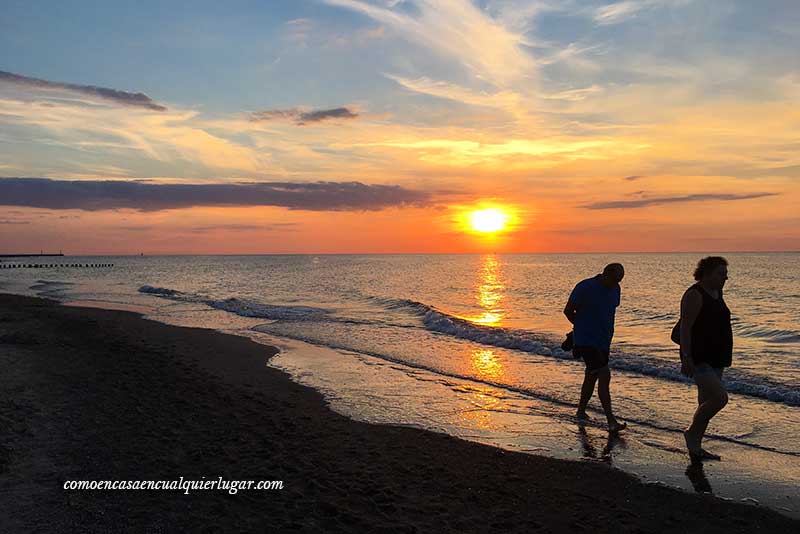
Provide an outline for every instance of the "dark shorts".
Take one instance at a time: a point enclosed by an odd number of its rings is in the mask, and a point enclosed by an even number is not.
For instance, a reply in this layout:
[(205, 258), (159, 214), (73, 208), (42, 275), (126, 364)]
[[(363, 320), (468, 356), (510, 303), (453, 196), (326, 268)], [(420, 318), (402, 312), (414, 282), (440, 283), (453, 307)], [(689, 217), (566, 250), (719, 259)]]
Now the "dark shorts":
[(586, 365), (587, 371), (595, 371), (608, 365), (609, 361), (609, 352), (590, 346), (576, 346), (573, 350), (574, 357), (583, 359)]
[(707, 363), (703, 362), (695, 364), (694, 377), (696, 382), (697, 377), (702, 377), (706, 375), (711, 373), (715, 374), (720, 381), (722, 381), (723, 371), (724, 369), (721, 367), (713, 367)]

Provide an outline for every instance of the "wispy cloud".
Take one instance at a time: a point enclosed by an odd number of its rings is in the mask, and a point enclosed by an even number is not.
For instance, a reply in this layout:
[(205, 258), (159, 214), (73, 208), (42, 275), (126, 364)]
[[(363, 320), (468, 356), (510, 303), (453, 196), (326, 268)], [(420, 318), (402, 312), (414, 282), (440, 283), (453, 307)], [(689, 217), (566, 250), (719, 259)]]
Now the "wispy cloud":
[(560, 12), (568, 10), (572, 7), (569, 0), (492, 0), (486, 4), (488, 10), (492, 12), (497, 20), (512, 31), (522, 34), (529, 32), (538, 16), (543, 13), (552, 12)]
[(543, 99), (554, 100), (558, 100), (576, 102), (584, 100), (592, 95), (602, 92), (602, 88), (595, 84), (588, 87), (576, 89), (571, 89), (549, 94), (542, 95)]
[(298, 18), (286, 22), (287, 34), (288, 38), (295, 46), (304, 47), (308, 44), (308, 40), (313, 30), (313, 23), (310, 19), (304, 18)]
[(592, 12), (594, 20), (599, 24), (604, 25), (614, 24), (622, 22), (636, 16), (641, 11), (648, 9), (663, 7), (681, 6), (689, 3), (693, 0), (625, 0), (597, 8)]
[(657, 197), (644, 199), (600, 202), (593, 203), (582, 206), (587, 209), (598, 210), (632, 208), (640, 208), (649, 206), (700, 201), (732, 201), (752, 199), (778, 195), (778, 193), (770, 192), (757, 192), (759, 193), (736, 194), (695, 194), (671, 197)]
[(297, 223), (272, 223), (270, 224), (257, 225), (241, 224), (225, 224), (197, 227), (192, 227), (189, 231), (193, 233), (205, 233), (221, 231), (243, 232), (252, 231), (268, 232), (277, 231), (291, 231), (297, 228)]
[(138, 107), (156, 111), (166, 111), (167, 107), (159, 104), (146, 95), (140, 92), (136, 93), (91, 85), (85, 85), (57, 82), (24, 76), (0, 70), (0, 83), (12, 85), (20, 87), (49, 90), (62, 90), (97, 98), (125, 106)]
[(144, 211), (153, 211), (201, 206), (277, 206), (297, 210), (322, 211), (367, 211), (411, 205), (427, 205), (430, 201), (430, 194), (393, 185), (369, 185), (358, 182), (329, 182), (295, 183), (283, 182), (204, 184), (161, 184), (133, 181), (71, 181), (40, 178), (0, 178), (0, 205), (33, 207), (51, 209), (77, 209), (92, 211), (126, 208)]
[(409, 15), (407, 9), (392, 9), (395, 4), (385, 7), (358, 0), (322, 0), (326, 3), (359, 12), (393, 30), (414, 44), (420, 44), (430, 47), (432, 51), (444, 57), (457, 60), (477, 77), (496, 86), (504, 87), (533, 76), (535, 64), (530, 56), (521, 47), (527, 43), (521, 33), (511, 31), (468, 0), (409, 0), (402, 5), (413, 5), (415, 16)]
[[(231, 223), (229, 224), (222, 224), (185, 227), (181, 226), (169, 227), (170, 231), (185, 232), (193, 234), (204, 234), (216, 232), (278, 232), (295, 231), (299, 225), (296, 223), (282, 223), (248, 224)], [(115, 230), (119, 230), (127, 232), (157, 232), (164, 231), (164, 227), (151, 224), (137, 224), (133, 225), (125, 225), (112, 227)]]
[(426, 77), (411, 79), (385, 73), (386, 77), (396, 82), (405, 88), (418, 93), (456, 101), (471, 105), (502, 109), (512, 112), (522, 108), (523, 97), (512, 91), (502, 91), (491, 93), (473, 91), (455, 84), (442, 81), (432, 80)]
[[(37, 128), (47, 133), (47, 138), (43, 140), (40, 132), (38, 142), (78, 149), (83, 152), (109, 153), (115, 154), (117, 150), (128, 151), (163, 163), (184, 162), (220, 169), (235, 169), (240, 172), (255, 173), (263, 169), (269, 153), (265, 151), (256, 151), (233, 140), (218, 137), (203, 128), (196, 119), (198, 113), (194, 111), (176, 110), (160, 113), (154, 113), (138, 108), (111, 106), (86, 107), (74, 102), (30, 101), (0, 98), (0, 114), (4, 123)], [(114, 174), (103, 171), (103, 175)]]
[(285, 119), (286, 120), (292, 120), (298, 125), (305, 125), (311, 123), (317, 123), (334, 119), (354, 119), (360, 116), (358, 113), (346, 107), (337, 107), (339, 108), (315, 110), (303, 110), (298, 108), (256, 111), (250, 114), (249, 117), (252, 122), (256, 122)]
[(635, 181), (640, 179), (644, 177), (640, 175), (632, 175), (624, 178), (624, 180), (629, 181)]
[(594, 20), (601, 24), (613, 24), (633, 16), (645, 7), (645, 2), (630, 0), (607, 5), (596, 9), (594, 13)]
[(383, 147), (415, 151), (419, 160), (449, 167), (485, 164), (495, 164), (512, 165), (519, 161), (524, 163), (531, 158), (538, 164), (548, 166), (569, 161), (594, 160), (606, 160), (626, 156), (649, 147), (648, 145), (629, 142), (621, 143), (606, 139), (580, 140), (565, 138), (533, 139), (522, 138), (506, 140), (502, 142), (482, 142), (471, 139), (390, 139), (377, 142), (360, 144), (354, 146), (373, 147)]

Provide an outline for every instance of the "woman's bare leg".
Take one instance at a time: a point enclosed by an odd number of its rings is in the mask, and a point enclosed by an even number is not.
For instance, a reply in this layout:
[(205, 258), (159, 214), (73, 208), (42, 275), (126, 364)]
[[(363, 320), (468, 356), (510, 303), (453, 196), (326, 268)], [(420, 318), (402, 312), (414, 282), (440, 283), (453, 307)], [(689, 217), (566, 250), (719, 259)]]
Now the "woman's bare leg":
[(701, 451), (702, 440), (710, 421), (717, 413), (723, 409), (728, 402), (728, 396), (724, 386), (719, 377), (714, 373), (705, 372), (694, 376), (698, 387), (698, 398), (699, 404), (695, 412), (692, 423), (684, 433), (686, 443), (690, 453), (697, 454)]

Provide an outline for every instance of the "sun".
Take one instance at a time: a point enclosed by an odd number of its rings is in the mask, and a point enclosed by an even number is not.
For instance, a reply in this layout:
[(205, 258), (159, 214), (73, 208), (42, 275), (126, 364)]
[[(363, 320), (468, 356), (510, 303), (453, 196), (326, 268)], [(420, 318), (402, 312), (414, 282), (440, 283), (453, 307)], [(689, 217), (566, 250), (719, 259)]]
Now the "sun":
[(499, 232), (505, 229), (509, 221), (510, 217), (507, 213), (500, 209), (496, 208), (488, 208), (474, 211), (469, 214), (469, 222), (472, 229), (477, 232), (484, 233), (494, 233)]

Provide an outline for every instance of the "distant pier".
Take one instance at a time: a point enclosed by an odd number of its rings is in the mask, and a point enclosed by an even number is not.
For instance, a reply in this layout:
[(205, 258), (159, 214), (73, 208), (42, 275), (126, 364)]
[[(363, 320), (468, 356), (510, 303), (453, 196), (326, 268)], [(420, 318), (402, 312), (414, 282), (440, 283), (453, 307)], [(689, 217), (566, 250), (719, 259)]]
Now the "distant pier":
[[(109, 268), (114, 267), (115, 263), (32, 263), (0, 261), (0, 269), (48, 269), (71, 268)], [(40, 257), (43, 255), (31, 255), (36, 257)], [(54, 255), (49, 256), (64, 256), (63, 255)], [(15, 257), (26, 257), (24, 256), (12, 256)], [(9, 256), (1, 256), (4, 257), (11, 257)]]
[(64, 255), (63, 253), (49, 254), (39, 253), (41, 254), (0, 254), (0, 258), (19, 258), (40, 257), (63, 257)]

